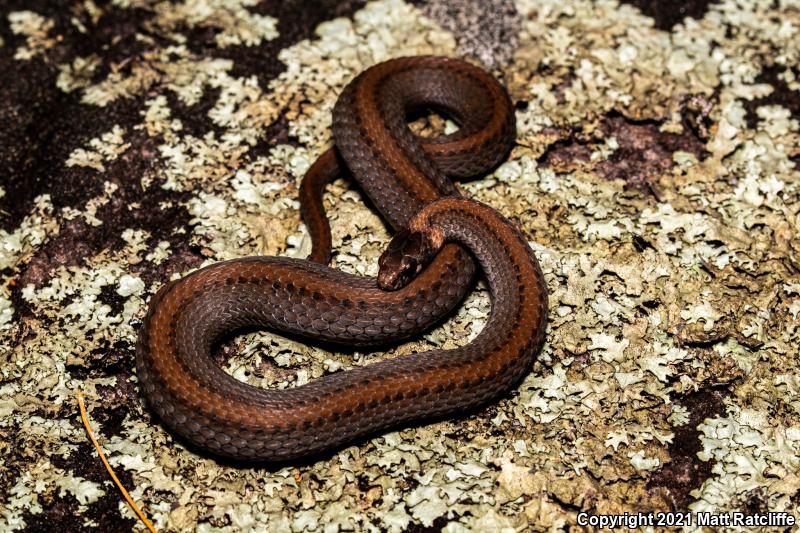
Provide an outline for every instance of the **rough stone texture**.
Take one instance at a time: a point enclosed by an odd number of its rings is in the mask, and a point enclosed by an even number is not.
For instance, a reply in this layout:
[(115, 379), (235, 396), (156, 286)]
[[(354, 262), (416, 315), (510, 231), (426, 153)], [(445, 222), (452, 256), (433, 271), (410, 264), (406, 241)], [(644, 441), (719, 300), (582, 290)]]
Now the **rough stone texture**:
[[(797, 375), (800, 339), (800, 6), (788, 0), (663, 3), (566, 0), (458, 2), (259, 2), (255, 0), (127, 0), (66, 2), (9, 0), (0, 5), (0, 277), (0, 531), (129, 531), (137, 520), (111, 484), (79, 421), (74, 391), (85, 391), (94, 427), (119, 476), (160, 530), (241, 531), (377, 531), (552, 530), (575, 525), (578, 512), (787, 511), (800, 518), (800, 380)], [(297, 186), (308, 166), (330, 143), (330, 110), (344, 84), (365, 67), (391, 57), (425, 53), (467, 56), (493, 69), (508, 86), (518, 113), (518, 146), (495, 174), (464, 185), (466, 193), (503, 211), (530, 237), (551, 288), (551, 322), (545, 347), (527, 379), (503, 401), (467, 417), (389, 433), (310, 461), (277, 467), (232, 465), (187, 449), (160, 426), (140, 400), (133, 365), (133, 347), (148, 298), (166, 281), (216, 261), (256, 254), (305, 256), (310, 246), (298, 215)], [(338, 352), (251, 330), (222, 344), (214, 357), (231, 375), (260, 387), (290, 387), (341, 369), (418, 350), (467, 344), (483, 327), (491, 302), (480, 285), (455, 316), (419, 340), (380, 353)], [(389, 234), (352, 184), (340, 179), (328, 194), (338, 268), (371, 276)], [(426, 133), (444, 126), (436, 115), (414, 126)]]
[(686, 18), (701, 19), (705, 14), (712, 0), (689, 0), (673, 2), (665, 2), (657, 0), (623, 0), (628, 4), (635, 6), (639, 9), (646, 15), (653, 18), (655, 28), (669, 31), (677, 24), (681, 22)]
[(462, 57), (476, 59), (486, 67), (490, 69), (500, 68), (510, 60), (517, 48), (520, 25), (520, 16), (511, 0), (477, 0), (470, 2), (456, 2), (445, 0), (433, 0), (419, 3), (425, 15), (440, 23), (444, 29), (451, 31), (456, 39), (457, 45), (456, 52)]

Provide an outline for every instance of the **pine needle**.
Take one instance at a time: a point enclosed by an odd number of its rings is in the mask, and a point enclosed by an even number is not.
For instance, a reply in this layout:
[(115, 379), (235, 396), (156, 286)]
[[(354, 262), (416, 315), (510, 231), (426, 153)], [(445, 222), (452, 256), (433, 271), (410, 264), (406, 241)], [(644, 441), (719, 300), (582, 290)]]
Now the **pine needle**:
[(155, 528), (136, 504), (123, 486), (111, 467), (104, 454), (99, 443), (96, 438), (93, 430), (90, 425), (85, 406), (82, 391), (77, 390), (76, 394), (80, 410), (82, 420), (90, 439), (94, 445), (102, 461), (113, 480), (130, 506), (142, 522), (148, 529), (152, 533), (156, 533)]

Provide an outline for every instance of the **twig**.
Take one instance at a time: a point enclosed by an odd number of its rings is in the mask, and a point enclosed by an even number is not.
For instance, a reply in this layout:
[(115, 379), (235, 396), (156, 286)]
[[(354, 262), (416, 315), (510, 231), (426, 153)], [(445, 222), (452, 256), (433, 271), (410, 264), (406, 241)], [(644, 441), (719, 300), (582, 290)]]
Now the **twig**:
[(90, 439), (94, 445), (102, 461), (110, 475), (130, 506), (142, 522), (148, 529), (152, 533), (156, 533), (155, 528), (135, 503), (114, 472), (99, 444), (91, 427), (88, 418), (85, 406), (82, 392), (77, 389), (76, 394), (80, 410), (82, 420)]

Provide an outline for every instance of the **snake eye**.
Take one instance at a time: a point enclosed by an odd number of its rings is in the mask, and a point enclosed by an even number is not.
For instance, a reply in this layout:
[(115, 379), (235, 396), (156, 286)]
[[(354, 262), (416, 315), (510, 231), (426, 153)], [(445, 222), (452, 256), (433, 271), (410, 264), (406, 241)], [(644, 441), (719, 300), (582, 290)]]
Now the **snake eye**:
[(401, 269), (403, 272), (414, 273), (418, 272), (420, 269), (420, 265), (416, 259), (405, 254), (401, 259)]

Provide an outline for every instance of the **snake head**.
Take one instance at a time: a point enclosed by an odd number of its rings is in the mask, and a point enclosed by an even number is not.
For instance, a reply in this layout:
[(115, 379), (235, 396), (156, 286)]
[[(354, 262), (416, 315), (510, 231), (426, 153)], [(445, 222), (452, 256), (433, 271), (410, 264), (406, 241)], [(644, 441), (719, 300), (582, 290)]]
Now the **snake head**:
[(436, 250), (425, 234), (404, 229), (397, 233), (379, 259), (378, 286), (384, 290), (397, 290), (408, 284), (428, 264), (435, 254)]

